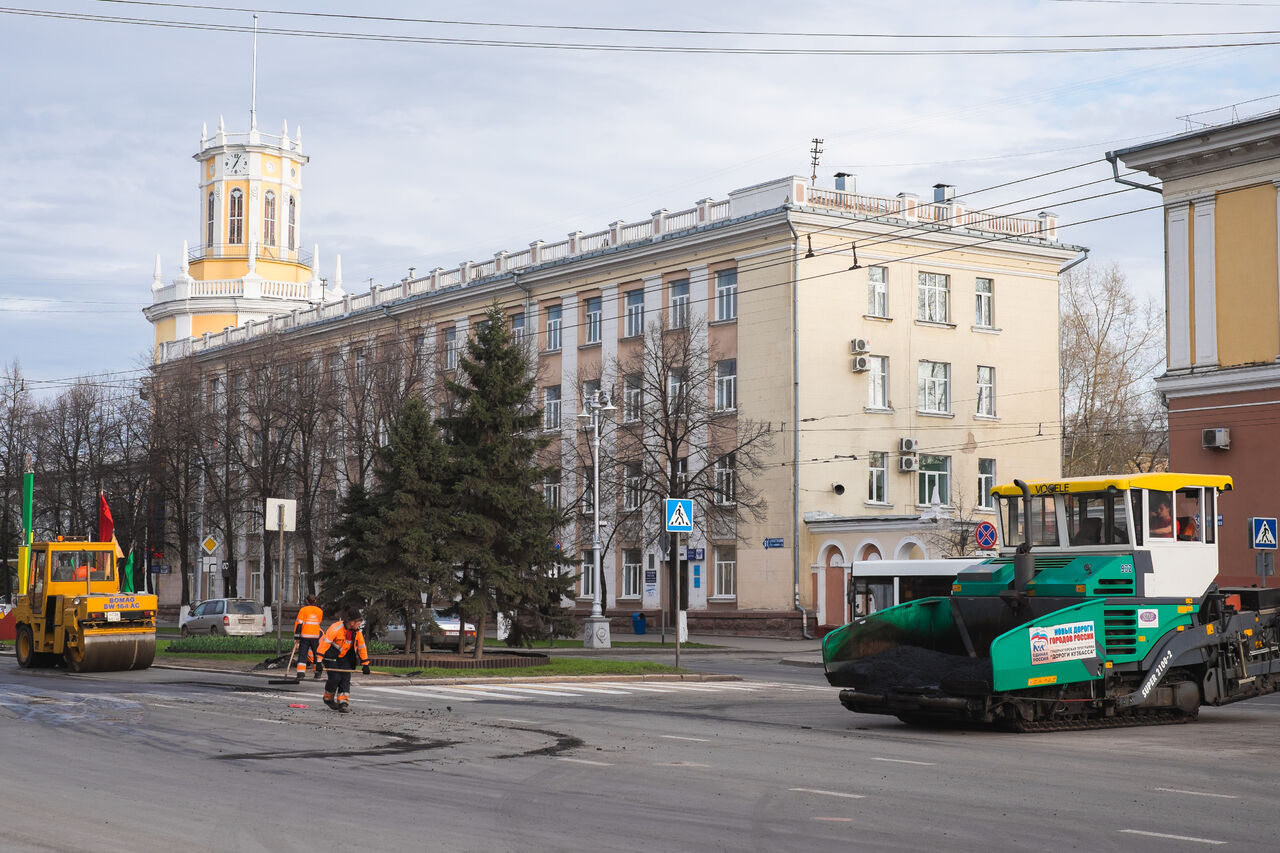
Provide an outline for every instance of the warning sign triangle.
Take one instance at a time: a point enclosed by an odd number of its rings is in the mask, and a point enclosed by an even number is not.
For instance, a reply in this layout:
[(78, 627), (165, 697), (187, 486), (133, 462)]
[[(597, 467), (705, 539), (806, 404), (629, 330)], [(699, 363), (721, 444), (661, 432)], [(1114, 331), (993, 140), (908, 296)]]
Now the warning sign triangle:
[(1255, 538), (1255, 544), (1260, 546), (1264, 545), (1273, 546), (1277, 545), (1276, 535), (1274, 530), (1268, 522), (1264, 521), (1260, 525)]
[(667, 523), (667, 528), (691, 527), (691, 522), (686, 515), (683, 503), (675, 503), (673, 511), (671, 513)]

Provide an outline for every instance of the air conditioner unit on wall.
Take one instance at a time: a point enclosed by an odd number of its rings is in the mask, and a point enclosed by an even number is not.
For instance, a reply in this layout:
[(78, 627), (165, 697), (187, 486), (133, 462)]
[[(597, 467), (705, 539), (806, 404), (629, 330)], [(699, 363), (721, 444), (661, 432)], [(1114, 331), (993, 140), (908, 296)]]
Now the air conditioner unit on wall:
[(850, 354), (857, 354), (869, 352), (869, 342), (867, 339), (859, 338), (855, 338), (850, 340)]
[(1202, 447), (1205, 449), (1216, 449), (1225, 450), (1230, 448), (1230, 432), (1229, 428), (1209, 428), (1202, 430)]
[(863, 372), (867, 372), (870, 368), (870, 364), (869, 357), (865, 356), (854, 356), (851, 360), (850, 367), (851, 371), (856, 373)]
[(899, 471), (904, 472), (915, 472), (919, 470), (919, 461), (918, 457), (912, 456), (899, 457)]
[(899, 445), (899, 451), (905, 453), (915, 453), (919, 451), (920, 447), (919, 441), (913, 438), (907, 438), (900, 438)]

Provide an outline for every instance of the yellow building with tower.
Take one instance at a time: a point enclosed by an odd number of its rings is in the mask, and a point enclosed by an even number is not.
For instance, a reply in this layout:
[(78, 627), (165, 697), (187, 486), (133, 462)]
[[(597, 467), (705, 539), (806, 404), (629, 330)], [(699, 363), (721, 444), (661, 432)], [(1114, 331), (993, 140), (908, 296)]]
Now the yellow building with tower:
[(318, 276), (317, 249), (303, 250), (301, 242), (303, 171), (309, 159), (303, 152), (301, 128), (291, 136), (286, 121), (278, 136), (260, 132), (254, 117), (247, 132), (228, 133), (222, 120), (212, 137), (202, 128), (200, 149), (194, 156), (198, 166), (196, 210), (200, 213), (198, 245), (183, 244), (178, 275), (168, 282), (163, 281), (161, 257), (157, 255), (152, 286), (152, 304), (143, 312), (154, 326), (156, 351), (167, 343), (214, 334), (252, 322), (265, 320), (341, 297), (340, 260), (336, 259), (333, 288)]

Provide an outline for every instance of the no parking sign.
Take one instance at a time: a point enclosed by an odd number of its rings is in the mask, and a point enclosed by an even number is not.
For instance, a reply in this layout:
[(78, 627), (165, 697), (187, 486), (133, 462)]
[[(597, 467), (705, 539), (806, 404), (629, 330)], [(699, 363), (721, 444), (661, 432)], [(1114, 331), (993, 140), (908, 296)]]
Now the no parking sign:
[(988, 521), (983, 521), (976, 526), (974, 532), (974, 537), (978, 547), (985, 550), (989, 550), (996, 547), (997, 537), (997, 531), (995, 525)]

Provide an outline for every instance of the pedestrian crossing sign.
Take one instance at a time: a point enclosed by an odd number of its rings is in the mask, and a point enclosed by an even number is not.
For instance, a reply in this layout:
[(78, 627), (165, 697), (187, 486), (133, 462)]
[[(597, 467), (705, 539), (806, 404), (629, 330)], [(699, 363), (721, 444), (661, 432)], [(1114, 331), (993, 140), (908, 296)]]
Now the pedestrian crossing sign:
[(1249, 519), (1251, 531), (1251, 549), (1277, 550), (1277, 518), (1266, 518), (1256, 517)]
[(665, 502), (665, 515), (666, 521), (665, 528), (666, 532), (676, 532), (691, 533), (693, 528), (692, 519), (693, 514), (692, 499), (675, 499), (667, 498)]

